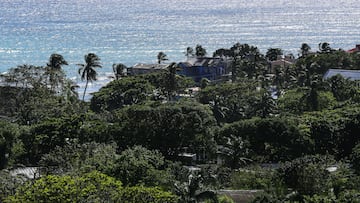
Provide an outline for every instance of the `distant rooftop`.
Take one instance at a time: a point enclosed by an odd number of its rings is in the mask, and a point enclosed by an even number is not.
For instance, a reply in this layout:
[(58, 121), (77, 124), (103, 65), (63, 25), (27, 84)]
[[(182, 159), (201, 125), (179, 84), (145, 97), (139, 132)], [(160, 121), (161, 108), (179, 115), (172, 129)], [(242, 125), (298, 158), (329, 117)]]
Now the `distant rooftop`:
[(349, 53), (355, 53), (360, 52), (360, 44), (358, 44), (354, 47), (356, 48), (353, 48), (347, 51)]
[(166, 69), (169, 64), (148, 64), (139, 63), (135, 64), (132, 68), (137, 69)]
[(327, 79), (332, 77), (338, 74), (340, 74), (342, 76), (347, 79), (354, 80), (360, 80), (360, 70), (355, 70), (337, 69), (329, 69), (324, 75), (324, 79)]
[(39, 172), (39, 167), (24, 167), (20, 168), (17, 168), (10, 171), (10, 174), (13, 176), (21, 175), (25, 176), (30, 179), (34, 179), (40, 175)]
[(182, 64), (186, 64), (188, 66), (201, 66), (206, 67), (215, 66), (219, 64), (222, 60), (221, 58), (215, 57), (191, 57), (193, 58), (188, 58), (188, 60)]

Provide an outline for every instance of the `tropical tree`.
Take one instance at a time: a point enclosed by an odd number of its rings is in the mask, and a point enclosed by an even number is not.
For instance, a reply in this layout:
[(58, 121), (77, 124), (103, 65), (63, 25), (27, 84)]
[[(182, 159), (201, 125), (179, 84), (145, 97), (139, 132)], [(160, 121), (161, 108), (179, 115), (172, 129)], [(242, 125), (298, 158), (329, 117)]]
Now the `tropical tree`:
[(114, 138), (120, 149), (124, 149), (130, 146), (137, 145), (141, 145), (149, 149), (157, 149), (168, 159), (174, 159), (178, 160), (178, 154), (184, 152), (185, 146), (188, 152), (197, 153), (207, 152), (208, 157), (212, 156), (214, 152), (214, 132), (215, 120), (210, 109), (207, 105), (202, 105), (196, 102), (184, 101), (180, 102), (169, 102), (162, 104), (158, 102), (139, 105), (133, 105), (119, 110), (115, 121), (122, 125), (116, 132)]
[(73, 103), (77, 101), (79, 96), (77, 91), (77, 88), (79, 88), (79, 86), (77, 84), (70, 80), (65, 80), (62, 93), (62, 97), (64, 97), (65, 101), (69, 103)]
[(176, 71), (179, 69), (178, 64), (173, 62), (169, 66), (168, 64), (167, 70), (164, 74), (163, 79), (162, 77), (161, 88), (162, 92), (165, 94), (168, 99), (168, 100), (172, 100), (177, 91), (181, 88), (179, 83), (180, 81), (180, 77), (182, 76), (176, 75)]
[(80, 176), (58, 175), (50, 175), (41, 177), (41, 178), (25, 184), (18, 189), (15, 195), (10, 196), (5, 199), (5, 202), (65, 202), (63, 203), (72, 202), (116, 202), (117, 196), (123, 190), (121, 182), (111, 177), (96, 171), (93, 171)]
[(100, 112), (104, 110), (110, 111), (121, 108), (128, 105), (138, 104), (147, 100), (151, 97), (155, 88), (150, 84), (147, 80), (135, 77), (127, 77), (119, 80), (112, 81), (102, 88), (101, 87), (99, 91), (94, 93), (92, 99), (91, 97), (91, 101), (90, 108), (95, 112)]
[(249, 79), (258, 78), (259, 76), (263, 76), (265, 73), (265, 61), (266, 63), (264, 56), (262, 55), (257, 47), (246, 44), (235, 43), (237, 44), (233, 45), (230, 49), (232, 53), (233, 61), (232, 68), (232, 72), (233, 76), (232, 77), (233, 83), (237, 77), (237, 76), (242, 75), (248, 77)]
[(219, 202), (218, 201), (216, 193), (214, 191), (208, 190), (202, 185), (203, 178), (201, 175), (191, 174), (188, 177), (188, 182), (180, 183), (175, 184), (175, 194), (179, 196), (180, 198), (179, 203), (199, 203), (204, 201), (205, 200), (209, 200), (215, 203)]
[(220, 48), (221, 49), (217, 49), (213, 54), (213, 57), (229, 57), (233, 56), (232, 50), (228, 49)]
[(352, 100), (357, 99), (355, 98), (359, 96), (359, 88), (356, 81), (351, 81), (350, 79), (342, 77), (340, 74), (339, 74), (332, 77), (327, 80), (329, 86), (335, 98), (339, 101), (344, 101), (352, 99)]
[(219, 151), (221, 155), (225, 158), (225, 162), (227, 166), (233, 169), (237, 169), (240, 167), (252, 162), (252, 160), (245, 157), (248, 157), (249, 153), (249, 145), (248, 141), (246, 141), (240, 136), (235, 136), (231, 134), (226, 137), (227, 139), (225, 140), (226, 142), (223, 146)]
[(173, 178), (168, 170), (166, 170), (165, 161), (164, 157), (159, 151), (155, 150), (149, 150), (143, 147), (139, 146), (132, 146), (134, 147), (125, 150), (121, 152), (116, 161), (114, 169), (112, 174), (120, 180), (124, 185), (131, 186), (142, 184), (146, 186), (157, 186), (164, 187), (169, 186), (173, 184)]
[(308, 55), (311, 49), (311, 48), (307, 43), (303, 43), (301, 46), (300, 50), (301, 56), (302, 57), (304, 57)]
[(323, 43), (319, 43), (319, 51), (322, 53), (330, 53), (334, 50), (330, 47), (330, 44), (326, 42), (321, 42)]
[(159, 52), (157, 56), (158, 64), (161, 64), (161, 62), (168, 60), (167, 55), (163, 52)]
[(42, 168), (42, 173), (50, 175), (75, 174), (86, 173), (95, 170), (105, 173), (109, 174), (114, 168), (115, 163), (117, 154), (116, 153), (117, 144), (108, 144), (92, 142), (80, 144), (78, 142), (76, 139), (69, 139), (69, 144), (62, 146), (57, 146), (52, 149), (49, 153), (43, 155), (40, 160), (39, 164)]
[(83, 101), (85, 100), (85, 96), (88, 85), (88, 82), (91, 82), (96, 80), (97, 78), (97, 73), (95, 69), (96, 68), (101, 68), (102, 66), (100, 63), (100, 59), (97, 55), (93, 53), (90, 53), (84, 56), (85, 64), (76, 64), (80, 67), (78, 71), (81, 76), (81, 80), (86, 80), (86, 84), (84, 90), (83, 97)]
[(191, 47), (187, 47), (186, 49), (185, 56), (189, 58), (190, 57), (194, 56), (195, 54), (194, 53), (194, 49)]
[(117, 63), (119, 64), (113, 64), (112, 66), (115, 77), (116, 81), (117, 80), (121, 77), (124, 76), (124, 70), (128, 69), (127, 68), (127, 66), (121, 63)]
[(203, 57), (207, 54), (206, 49), (202, 47), (202, 46), (198, 44), (197, 46), (196, 44), (195, 52), (196, 50), (195, 55), (198, 57)]
[(279, 55), (283, 55), (283, 51), (279, 48), (269, 48), (266, 53), (266, 55), (265, 55), (268, 60), (273, 61), (277, 60), (277, 58)]
[(54, 53), (50, 57), (46, 67), (45, 74), (49, 75), (50, 90), (54, 91), (56, 87), (60, 84), (63, 85), (65, 74), (61, 69), (63, 65), (68, 65), (68, 62), (64, 59), (62, 55)]
[(19, 126), (3, 121), (0, 120), (0, 169), (6, 168), (9, 159), (12, 158), (13, 152), (13, 147), (17, 141), (17, 138), (20, 132), (19, 131)]
[(271, 93), (267, 91), (264, 91), (254, 104), (254, 108), (256, 112), (256, 115), (260, 116), (261, 118), (265, 118), (269, 116), (275, 112), (276, 110), (276, 102), (272, 97)]

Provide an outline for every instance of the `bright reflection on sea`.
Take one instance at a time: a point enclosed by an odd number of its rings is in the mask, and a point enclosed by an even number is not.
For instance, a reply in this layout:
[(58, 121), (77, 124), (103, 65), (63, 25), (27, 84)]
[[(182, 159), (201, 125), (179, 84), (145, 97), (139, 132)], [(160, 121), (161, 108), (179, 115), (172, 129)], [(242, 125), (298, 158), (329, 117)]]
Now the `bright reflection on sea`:
[(184, 0), (40, 0), (33, 1), (27, 0), (0, 0), (1, 5), (0, 10), (0, 72), (4, 72), (9, 68), (21, 64), (45, 65), (50, 55), (55, 52), (63, 55), (70, 63), (66, 70), (69, 77), (77, 77), (77, 68), (75, 64), (83, 62), (83, 56), (89, 52), (93, 52), (100, 56), (104, 67), (102, 72), (111, 72), (111, 64), (116, 63), (122, 63), (131, 66), (138, 62), (151, 63), (156, 62), (156, 56), (159, 51), (163, 51), (167, 54), (170, 61), (181, 61), (185, 58), (183, 53), (186, 47), (201, 44), (210, 54), (218, 48), (229, 47), (236, 42), (247, 43), (258, 46), (262, 52), (271, 47), (280, 47), (287, 53), (297, 55), (300, 45), (305, 42), (316, 50), (318, 42), (329, 42), (333, 48), (349, 49), (360, 42), (359, 30), (360, 4), (354, 0), (336, 0), (332, 1), (324, 0), (260, 0), (256, 1), (234, 0), (200, 0), (196, 1)]

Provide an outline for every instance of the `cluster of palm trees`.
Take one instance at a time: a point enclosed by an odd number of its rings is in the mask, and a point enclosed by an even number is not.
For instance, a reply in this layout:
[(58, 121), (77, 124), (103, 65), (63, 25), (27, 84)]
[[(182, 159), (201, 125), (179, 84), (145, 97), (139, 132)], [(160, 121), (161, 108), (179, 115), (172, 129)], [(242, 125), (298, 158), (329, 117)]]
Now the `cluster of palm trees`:
[[(64, 71), (62, 70), (63, 66), (68, 65), (68, 63), (62, 55), (54, 53), (50, 57), (48, 62), (45, 67), (39, 66), (28, 65), (26, 64), (17, 66), (16, 68), (11, 68), (7, 74), (2, 74), (1, 77), (3, 81), (9, 84), (13, 84), (17, 87), (19, 84), (23, 87), (27, 88), (30, 87), (45, 86), (50, 89), (51, 92), (56, 93), (61, 93), (67, 88), (73, 92), (77, 86), (73, 84), (66, 80)], [(76, 64), (80, 67), (79, 72), (81, 79), (86, 81), (83, 97), (83, 101), (84, 100), (87, 88), (89, 83), (97, 79), (97, 73), (96, 68), (101, 68), (100, 58), (94, 53), (90, 53), (84, 56), (85, 64)], [(115, 64), (113, 66), (116, 78), (120, 77), (122, 73), (126, 66), (122, 64)]]

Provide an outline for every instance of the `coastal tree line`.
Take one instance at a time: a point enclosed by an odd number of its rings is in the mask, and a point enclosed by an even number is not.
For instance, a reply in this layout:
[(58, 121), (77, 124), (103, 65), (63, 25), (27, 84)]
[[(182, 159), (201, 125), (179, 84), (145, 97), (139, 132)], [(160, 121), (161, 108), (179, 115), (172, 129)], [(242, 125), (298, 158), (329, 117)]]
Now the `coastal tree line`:
[[(62, 55), (52, 54), (46, 67), (23, 65), (9, 70), (9, 74), (4, 76), (8, 86), (1, 87), (0, 157), (1, 179), (1, 199), (6, 202), (19, 201), (68, 201), (161, 202), (199, 202), (203, 200), (231, 202), (227, 197), (220, 196), (215, 198), (217, 189), (260, 189), (265, 191), (252, 202), (328, 202), (359, 201), (359, 130), (360, 115), (358, 83), (337, 75), (329, 79), (323, 79), (323, 75), (329, 68), (360, 69), (359, 55), (333, 49), (328, 43), (320, 43), (317, 51), (313, 52), (307, 44), (301, 45), (298, 58), (293, 65), (276, 66), (270, 74), (268, 64), (284, 52), (278, 48), (270, 48), (264, 55), (253, 45), (237, 43), (231, 47), (216, 50), (213, 55), (230, 59), (231, 78), (215, 83), (205, 80), (196, 85), (191, 79), (176, 74), (177, 63), (170, 63), (167, 70), (138, 76), (124, 76), (124, 64), (113, 64), (114, 80), (92, 95), (90, 101), (79, 100), (75, 90), (76, 86), (65, 77), (62, 67), (68, 64)], [(86, 83), (96, 80), (97, 68), (102, 67), (100, 57), (90, 52), (84, 58), (85, 63), (79, 65), (79, 73)], [(18, 164), (41, 167), (43, 176), (35, 180), (29, 181), (11, 175), (9, 171)], [(202, 170), (191, 174), (180, 161), (178, 155), (184, 152), (201, 155)], [(206, 56), (206, 50), (200, 44), (194, 49), (186, 48), (186, 56)], [(198, 85), (201, 89), (192, 96), (179, 98), (180, 94), (186, 93), (186, 88)], [(49, 191), (55, 191), (66, 184), (69, 190), (57, 195), (40, 190), (45, 187)], [(279, 165), (276, 169), (260, 167), (263, 163)], [(158, 54), (159, 64), (167, 59), (166, 53)], [(215, 164), (216, 158), (221, 158), (224, 162)], [(337, 167), (331, 172), (330, 167)], [(102, 189), (94, 191), (93, 187)]]

